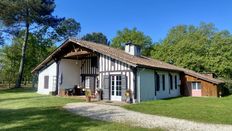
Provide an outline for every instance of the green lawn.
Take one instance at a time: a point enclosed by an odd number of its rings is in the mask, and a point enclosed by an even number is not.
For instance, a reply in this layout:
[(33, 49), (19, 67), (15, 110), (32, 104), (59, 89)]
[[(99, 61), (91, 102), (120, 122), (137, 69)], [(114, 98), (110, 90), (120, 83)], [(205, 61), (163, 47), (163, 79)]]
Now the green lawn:
[(232, 96), (226, 96), (228, 97), (219, 98), (215, 98), (203, 97), (199, 98), (193, 97), (180, 97), (171, 99), (142, 102), (138, 104), (125, 105), (124, 108), (131, 110), (132, 110), (149, 114), (159, 115), (185, 119), (203, 122), (210, 123), (232, 124)]
[[(71, 98), (66, 98), (51, 96), (39, 95), (35, 93), (32, 89), (28, 89), (24, 88), (25, 89), (20, 89), (0, 90), (0, 130), (59, 130), (83, 130), (96, 131), (101, 130), (99, 131), (110, 130), (124, 130), (128, 131), (145, 130), (149, 130), (147, 129), (139, 128), (135, 127), (131, 127), (127, 124), (122, 124), (106, 122), (95, 120), (90, 119), (72, 114), (61, 107), (67, 103), (74, 102), (79, 102), (82, 100)], [(161, 130), (159, 129), (152, 129), (155, 130)]]

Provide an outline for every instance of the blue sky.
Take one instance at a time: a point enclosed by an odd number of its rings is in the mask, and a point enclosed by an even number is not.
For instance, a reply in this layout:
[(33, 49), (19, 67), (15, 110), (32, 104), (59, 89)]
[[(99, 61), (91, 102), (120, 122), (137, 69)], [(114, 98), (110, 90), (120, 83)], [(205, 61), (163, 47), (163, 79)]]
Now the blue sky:
[(230, 31), (232, 30), (232, 0), (56, 0), (56, 8), (54, 14), (60, 16), (60, 17), (73, 18), (80, 22), (82, 29), (79, 37), (87, 33), (92, 32), (102, 32), (107, 36), (109, 40), (116, 36), (116, 32), (126, 27), (131, 28), (135, 27), (139, 30), (150, 36), (154, 42), (156, 42), (164, 38), (168, 32), (171, 27), (182, 24), (188, 24), (199, 25), (200, 22), (213, 23), (221, 30), (226, 29)]

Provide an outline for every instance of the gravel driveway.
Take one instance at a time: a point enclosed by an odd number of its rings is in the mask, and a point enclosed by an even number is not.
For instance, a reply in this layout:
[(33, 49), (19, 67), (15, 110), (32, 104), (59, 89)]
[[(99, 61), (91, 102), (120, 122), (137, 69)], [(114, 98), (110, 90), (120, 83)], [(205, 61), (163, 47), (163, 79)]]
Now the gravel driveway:
[(137, 112), (127, 110), (118, 106), (107, 105), (90, 103), (71, 103), (64, 106), (65, 109), (79, 115), (88, 117), (99, 120), (116, 122), (125, 123), (129, 123), (134, 126), (138, 126), (146, 128), (154, 128), (159, 127), (164, 129), (173, 130), (182, 130), (187, 131), (191, 130), (204, 131), (214, 131), (218, 130), (223, 131), (232, 131), (232, 125), (211, 124), (199, 123), (186, 120), (179, 119), (160, 116), (152, 115), (145, 114)]

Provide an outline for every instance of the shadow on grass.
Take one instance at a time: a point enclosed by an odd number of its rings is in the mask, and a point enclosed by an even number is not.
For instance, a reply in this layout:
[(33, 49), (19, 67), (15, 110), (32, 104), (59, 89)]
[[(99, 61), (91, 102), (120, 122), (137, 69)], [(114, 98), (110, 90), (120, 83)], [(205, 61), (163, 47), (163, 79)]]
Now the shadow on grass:
[(86, 128), (90, 128), (94, 126), (98, 126), (100, 123), (97, 122), (84, 117), (74, 115), (69, 112), (59, 108), (60, 107), (46, 107), (44, 108), (33, 108), (13, 109), (0, 109), (0, 129), (9, 130), (26, 130), (30, 129), (30, 130), (34, 129), (47, 130), (80, 130)]
[(35, 96), (37, 97), (34, 96), (22, 97), (5, 98), (0, 98), (0, 102), (7, 101), (21, 100), (32, 99), (36, 99), (44, 97), (47, 97), (45, 96), (41, 96), (43, 95), (39, 96)]
[[(3, 108), (0, 107), (0, 130), (32, 130), (36, 129), (43, 130), (81, 130), (84, 128), (89, 128), (101, 125), (105, 123), (100, 122), (83, 117), (74, 115), (58, 106), (70, 99), (65, 99), (57, 97), (57, 99), (54, 97), (49, 97), (46, 99), (47, 96), (39, 95), (34, 94), (35, 90), (31, 88), (18, 88), (13, 89), (1, 90), (0, 94), (3, 95), (1, 100), (0, 98), (0, 102), (4, 102), (18, 100), (14, 102), (13, 101), (12, 105), (7, 105), (13, 108), (7, 108), (3, 106)], [(22, 106), (19, 104), (30, 106), (28, 107), (21, 108)], [(45, 100), (40, 98), (45, 97)], [(26, 94), (30, 92), (32, 94)], [(60, 102), (56, 102), (60, 99)], [(46, 107), (43, 107), (45, 103)], [(18, 109), (13, 109), (16, 107)], [(33, 107), (38, 106), (40, 107)]]
[(1, 95), (3, 93), (31, 93), (36, 92), (36, 89), (35, 88), (27, 87), (24, 87), (20, 88), (12, 88), (4, 89), (0, 90)]
[(162, 100), (166, 100), (179, 99), (186, 97), (187, 96), (176, 96), (178, 97), (173, 97), (161, 99)]

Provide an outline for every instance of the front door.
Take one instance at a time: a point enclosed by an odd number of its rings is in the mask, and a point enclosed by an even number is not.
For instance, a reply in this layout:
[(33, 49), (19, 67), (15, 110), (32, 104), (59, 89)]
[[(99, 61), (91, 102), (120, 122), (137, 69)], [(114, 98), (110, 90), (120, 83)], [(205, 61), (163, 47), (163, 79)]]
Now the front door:
[(110, 84), (111, 90), (111, 100), (121, 101), (122, 87), (122, 79), (120, 75), (117, 75), (109, 77), (112, 78), (109, 80), (111, 80)]

